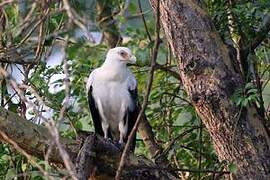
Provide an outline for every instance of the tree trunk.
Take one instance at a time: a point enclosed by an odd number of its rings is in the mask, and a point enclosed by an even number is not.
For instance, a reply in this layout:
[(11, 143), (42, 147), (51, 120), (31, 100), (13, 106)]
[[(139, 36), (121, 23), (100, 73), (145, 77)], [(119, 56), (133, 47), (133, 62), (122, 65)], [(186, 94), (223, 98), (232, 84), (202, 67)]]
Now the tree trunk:
[[(269, 137), (260, 117), (252, 105), (243, 108), (238, 107), (232, 102), (231, 98), (235, 91), (243, 87), (244, 83), (238, 67), (233, 66), (232, 60), (229, 55), (228, 49), (223, 43), (206, 12), (203, 8), (197, 5), (195, 0), (160, 0), (160, 13), (161, 23), (164, 29), (166, 37), (177, 60), (182, 82), (193, 103), (194, 107), (209, 131), (219, 160), (227, 162), (227, 164), (234, 163), (237, 168), (232, 177), (236, 179), (270, 179), (270, 142)], [(154, 11), (157, 6), (157, 0), (150, 0)]]

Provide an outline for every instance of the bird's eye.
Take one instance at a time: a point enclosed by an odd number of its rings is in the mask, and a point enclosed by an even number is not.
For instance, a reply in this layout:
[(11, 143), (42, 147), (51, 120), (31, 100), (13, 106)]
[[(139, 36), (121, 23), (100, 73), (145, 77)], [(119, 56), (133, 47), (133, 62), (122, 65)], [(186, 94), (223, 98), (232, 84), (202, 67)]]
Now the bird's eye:
[(119, 53), (123, 58), (127, 58), (127, 53), (124, 51), (120, 51)]

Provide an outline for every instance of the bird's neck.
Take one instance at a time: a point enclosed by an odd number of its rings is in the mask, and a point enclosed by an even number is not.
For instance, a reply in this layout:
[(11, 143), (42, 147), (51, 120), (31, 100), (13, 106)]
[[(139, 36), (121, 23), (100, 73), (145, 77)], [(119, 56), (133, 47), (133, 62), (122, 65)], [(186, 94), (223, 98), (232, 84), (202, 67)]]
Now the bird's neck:
[(127, 68), (126, 64), (119, 62), (109, 61), (105, 61), (102, 66), (102, 68), (104, 72), (105, 74), (106, 72), (106, 77), (110, 80), (114, 80), (119, 81), (124, 80), (126, 78)]
[(113, 69), (111, 68), (120, 69), (126, 69), (127, 67), (127, 65), (126, 64), (121, 62), (118, 60), (106, 59), (102, 66), (105, 68), (109, 68)]

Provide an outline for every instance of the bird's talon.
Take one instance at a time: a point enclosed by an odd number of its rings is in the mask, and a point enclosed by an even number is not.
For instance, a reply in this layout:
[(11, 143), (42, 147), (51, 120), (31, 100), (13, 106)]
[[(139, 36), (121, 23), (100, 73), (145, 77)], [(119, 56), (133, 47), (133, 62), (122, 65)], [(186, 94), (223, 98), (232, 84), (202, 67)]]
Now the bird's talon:
[(110, 138), (105, 138), (105, 140), (111, 143), (113, 143), (113, 140)]
[(118, 148), (119, 149), (122, 151), (123, 151), (125, 147), (125, 143), (116, 142), (115, 144)]

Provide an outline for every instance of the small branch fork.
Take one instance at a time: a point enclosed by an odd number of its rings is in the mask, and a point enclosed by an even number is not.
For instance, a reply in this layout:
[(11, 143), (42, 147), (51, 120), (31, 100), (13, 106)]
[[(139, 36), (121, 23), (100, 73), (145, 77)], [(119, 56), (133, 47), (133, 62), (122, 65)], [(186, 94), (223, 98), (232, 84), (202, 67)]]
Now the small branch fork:
[(152, 55), (150, 71), (149, 72), (149, 78), (147, 84), (146, 92), (144, 96), (144, 101), (142, 105), (142, 107), (138, 116), (135, 124), (129, 136), (123, 152), (121, 158), (118, 169), (117, 170), (115, 178), (116, 180), (120, 180), (121, 174), (122, 173), (129, 150), (130, 145), (133, 138), (134, 137), (141, 119), (147, 106), (151, 88), (152, 86), (155, 68), (160, 43), (160, 41), (161, 43), (159, 34), (160, 30), (159, 10), (159, 0), (158, 1), (156, 17), (156, 36), (155, 43)]

